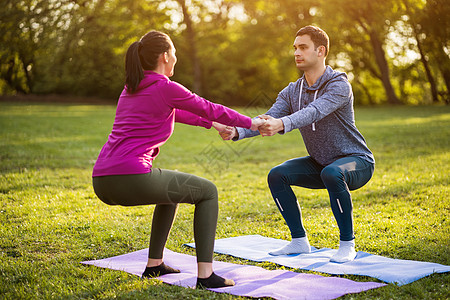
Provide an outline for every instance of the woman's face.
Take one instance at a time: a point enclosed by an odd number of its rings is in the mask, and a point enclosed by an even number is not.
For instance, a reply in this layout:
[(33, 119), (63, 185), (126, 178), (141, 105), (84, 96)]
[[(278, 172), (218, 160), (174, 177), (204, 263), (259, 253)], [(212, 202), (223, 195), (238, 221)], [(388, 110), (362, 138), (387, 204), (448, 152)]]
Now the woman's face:
[(174, 72), (174, 67), (177, 61), (176, 52), (176, 50), (172, 42), (171, 43), (170, 41), (171, 47), (167, 53), (167, 62), (165, 63), (164, 74), (165, 75), (168, 77), (169, 77), (173, 76)]

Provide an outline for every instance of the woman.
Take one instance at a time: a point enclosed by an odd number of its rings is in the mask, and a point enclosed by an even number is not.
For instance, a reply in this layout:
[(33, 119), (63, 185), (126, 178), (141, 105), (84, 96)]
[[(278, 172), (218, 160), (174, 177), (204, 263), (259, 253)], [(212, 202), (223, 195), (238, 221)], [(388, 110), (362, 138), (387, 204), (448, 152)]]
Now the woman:
[(212, 103), (192, 93), (179, 84), (169, 80), (173, 74), (176, 61), (175, 48), (168, 35), (157, 31), (150, 31), (137, 42), (133, 43), (129, 48), (126, 55), (126, 84), (118, 102), (113, 129), (100, 153), (93, 170), (93, 186), (96, 194), (105, 204), (129, 206), (155, 204), (151, 233), (147, 266), (142, 276), (147, 278), (180, 271), (163, 264), (163, 252), (179, 203), (190, 203), (195, 205), (194, 220), (194, 236), (196, 244), (197, 264), (198, 268), (197, 287), (204, 288), (216, 288), (234, 285), (234, 281), (217, 276), (212, 269), (213, 251), (218, 211), (218, 198), (216, 186), (206, 179), (189, 174), (163, 169), (152, 169), (152, 162), (159, 153), (159, 149), (170, 137), (177, 122), (209, 128), (223, 129), (225, 125), (249, 128), (255, 131), (264, 121), (260, 119), (253, 120), (226, 107)]

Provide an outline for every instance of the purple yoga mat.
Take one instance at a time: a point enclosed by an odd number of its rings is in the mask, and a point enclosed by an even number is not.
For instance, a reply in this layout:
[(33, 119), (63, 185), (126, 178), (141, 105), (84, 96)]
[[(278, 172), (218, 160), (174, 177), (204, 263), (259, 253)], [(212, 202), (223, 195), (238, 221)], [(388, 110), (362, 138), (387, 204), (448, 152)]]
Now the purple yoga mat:
[[(271, 297), (275, 299), (334, 299), (347, 294), (360, 292), (384, 286), (386, 284), (373, 282), (356, 282), (348, 279), (293, 272), (284, 270), (269, 270), (259, 267), (214, 261), (213, 265), (215, 274), (235, 280), (236, 286), (217, 289), (210, 289), (211, 291), (249, 297)], [(196, 257), (178, 253), (165, 249), (164, 254), (164, 260), (167, 265), (180, 269), (181, 273), (175, 274), (168, 274), (157, 278), (169, 284), (187, 287), (195, 287), (196, 281)], [(94, 265), (100, 267), (123, 271), (140, 276), (145, 268), (147, 260), (148, 248), (134, 252), (105, 259), (81, 262), (85, 264)]]

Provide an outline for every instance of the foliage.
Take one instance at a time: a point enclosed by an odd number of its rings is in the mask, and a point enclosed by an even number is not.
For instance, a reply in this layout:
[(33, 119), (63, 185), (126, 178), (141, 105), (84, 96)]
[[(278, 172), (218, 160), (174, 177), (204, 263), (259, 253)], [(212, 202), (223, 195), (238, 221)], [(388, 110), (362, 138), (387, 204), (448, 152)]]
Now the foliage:
[[(114, 117), (114, 107), (108, 106), (16, 104), (2, 102), (0, 106), (0, 275), (0, 298), (5, 299), (150, 299), (238, 299), (233, 296), (166, 285), (156, 280), (141, 280), (136, 276), (121, 272), (81, 265), (81, 261), (104, 258), (147, 248), (153, 207), (110, 207), (98, 200), (93, 192), (90, 178), (93, 163), (110, 130)], [(427, 261), (450, 265), (449, 175), (450, 110), (448, 106), (406, 107), (361, 107), (356, 110), (357, 124), (375, 155), (377, 162), (374, 177), (365, 187), (353, 192), (354, 216), (358, 250), (394, 258)], [(177, 124), (174, 135), (163, 147), (154, 166), (188, 172), (213, 180), (218, 187), (220, 204), (217, 238), (254, 234), (289, 240), (289, 232), (268, 191), (266, 177), (270, 168), (288, 159), (307, 154), (297, 131), (282, 136), (260, 137), (234, 143), (221, 141), (215, 131)], [(311, 243), (316, 247), (338, 247), (338, 233), (325, 191), (295, 188)], [(401, 287), (391, 284), (382, 288), (343, 297), (349, 299), (448, 299), (450, 295), (449, 273), (433, 275)], [(193, 250), (182, 245), (193, 240), (192, 224), (193, 206), (181, 205), (167, 247), (173, 251), (194, 254)], [(252, 264), (271, 269), (280, 269), (274, 264), (250, 262), (217, 254), (214, 259), (243, 264)], [(375, 279), (358, 276), (342, 276), (357, 281), (371, 281)], [(212, 161), (205, 153), (217, 153)], [(256, 110), (247, 113), (257, 114)]]
[(394, 0), (349, 2), (345, 0), (307, 0), (299, 2), (294, 0), (210, 0), (206, 1), (192, 0), (76, 0), (47, 1), (43, 0), (6, 0), (0, 13), (0, 94), (28, 93), (97, 96), (115, 100), (123, 87), (124, 54), (130, 44), (152, 28), (170, 33), (178, 50), (179, 61), (173, 78), (208, 99), (230, 105), (244, 105), (252, 101), (261, 91), (274, 98), (281, 89), (300, 76), (293, 63), (291, 47), (296, 31), (302, 26), (314, 24), (325, 29), (331, 38), (331, 50), (328, 62), (333, 67), (349, 73), (354, 87), (357, 103), (366, 104), (392, 103), (419, 104), (449, 101), (450, 77), (448, 7), (445, 0)]

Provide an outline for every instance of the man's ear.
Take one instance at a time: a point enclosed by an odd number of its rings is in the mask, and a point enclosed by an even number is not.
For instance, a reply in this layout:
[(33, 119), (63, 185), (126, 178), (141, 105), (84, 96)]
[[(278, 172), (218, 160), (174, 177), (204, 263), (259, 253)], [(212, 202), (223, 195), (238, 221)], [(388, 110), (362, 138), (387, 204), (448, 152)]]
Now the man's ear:
[(163, 56), (164, 54), (164, 62), (167, 63), (168, 63), (169, 57), (169, 56), (168, 52), (164, 52)]
[(324, 56), (325, 54), (325, 48), (322, 44), (322, 46), (319, 46), (318, 49), (318, 55), (320, 56)]

